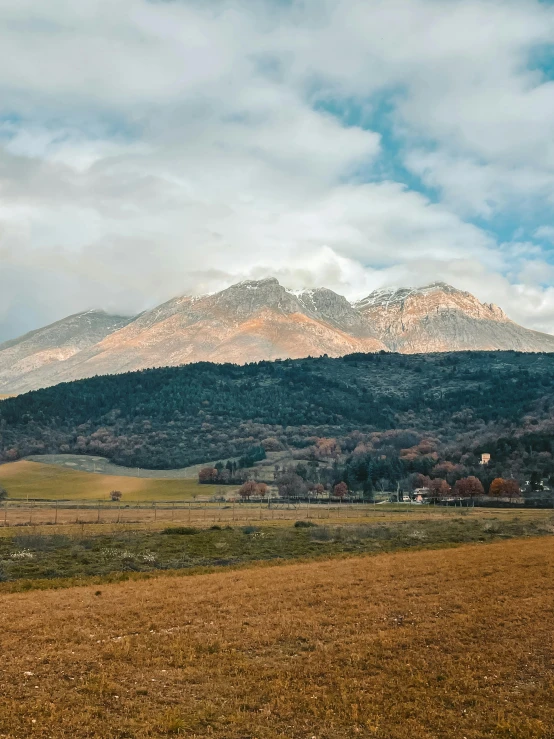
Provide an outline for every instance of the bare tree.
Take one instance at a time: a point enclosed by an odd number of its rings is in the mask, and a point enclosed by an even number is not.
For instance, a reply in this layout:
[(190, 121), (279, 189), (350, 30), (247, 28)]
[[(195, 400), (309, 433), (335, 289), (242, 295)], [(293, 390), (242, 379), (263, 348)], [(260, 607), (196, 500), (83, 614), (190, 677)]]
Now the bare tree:
[(302, 496), (307, 490), (306, 484), (300, 476), (293, 472), (285, 472), (277, 478), (276, 483), (281, 497), (290, 498), (297, 498)]

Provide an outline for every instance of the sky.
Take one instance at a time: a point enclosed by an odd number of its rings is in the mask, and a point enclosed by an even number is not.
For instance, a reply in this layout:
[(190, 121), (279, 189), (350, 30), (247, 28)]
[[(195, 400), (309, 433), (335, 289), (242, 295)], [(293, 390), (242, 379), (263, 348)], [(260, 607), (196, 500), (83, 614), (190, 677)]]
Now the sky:
[(554, 3), (535, 0), (120, 0), (21, 0), (0, 3), (0, 342), (75, 312), (95, 308), (130, 315), (178, 295), (213, 292), (240, 280), (275, 276), (289, 288), (326, 286), (355, 300), (384, 285), (419, 286), (441, 279), (503, 308), (511, 318), (533, 329), (554, 332)]

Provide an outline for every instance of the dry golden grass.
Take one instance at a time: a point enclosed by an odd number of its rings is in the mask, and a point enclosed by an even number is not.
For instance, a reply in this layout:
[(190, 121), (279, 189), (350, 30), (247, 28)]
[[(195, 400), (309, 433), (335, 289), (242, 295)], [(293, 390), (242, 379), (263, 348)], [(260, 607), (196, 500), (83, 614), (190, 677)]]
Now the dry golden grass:
[(7, 489), (10, 499), (75, 500), (90, 500), (107, 499), (111, 490), (120, 490), (123, 495), (123, 503), (132, 501), (191, 500), (195, 495), (208, 496), (216, 494), (221, 488), (210, 485), (199, 485), (195, 479), (159, 479), (105, 475), (73, 470), (54, 465), (22, 460), (0, 466), (0, 483)]
[(326, 505), (289, 507), (274, 504), (268, 509), (267, 504), (190, 502), (132, 504), (126, 507), (124, 500), (122, 504), (114, 503), (75, 500), (69, 508), (54, 504), (32, 503), (17, 500), (0, 504), (0, 537), (14, 534), (17, 527), (30, 526), (42, 533), (67, 533), (66, 528), (86, 524), (89, 532), (91, 525), (96, 531), (105, 533), (108, 528), (116, 530), (121, 527), (138, 530), (163, 528), (170, 523), (206, 527), (214, 524), (241, 525), (248, 523), (279, 524), (302, 519), (308, 519), (316, 523), (397, 523), (403, 521), (449, 520), (460, 516), (469, 519), (488, 519), (511, 520), (517, 518), (524, 522), (533, 520), (540, 521), (551, 517), (551, 510), (524, 509), (450, 508), (445, 507), (419, 506)]
[(4, 739), (31, 737), (143, 738), (172, 736), (275, 739), (377, 737), (383, 739), (479, 739), (486, 737), (550, 738), (554, 724), (553, 639), (554, 538), (541, 538), (468, 546), (446, 550), (411, 552), (226, 572), (194, 577), (177, 577), (102, 586), (1, 596), (0, 618), (1, 679), (0, 734)]

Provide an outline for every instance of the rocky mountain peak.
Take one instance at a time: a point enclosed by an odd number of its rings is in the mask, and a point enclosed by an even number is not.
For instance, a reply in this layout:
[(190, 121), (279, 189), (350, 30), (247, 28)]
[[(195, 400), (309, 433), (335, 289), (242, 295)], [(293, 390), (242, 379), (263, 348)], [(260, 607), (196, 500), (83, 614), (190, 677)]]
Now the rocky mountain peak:
[(244, 363), (256, 361), (321, 355), (340, 356), (351, 353), (387, 350), (405, 353), (505, 349), (524, 351), (554, 351), (554, 337), (525, 329), (509, 320), (500, 308), (443, 282), (434, 282), (421, 287), (388, 287), (377, 290), (353, 305), (343, 296), (327, 288), (295, 290), (283, 287), (275, 277), (260, 280), (245, 280), (214, 294), (177, 297), (132, 319), (110, 316), (102, 311), (90, 311), (72, 316), (0, 346), (0, 393), (15, 393), (99, 374), (110, 374), (157, 366), (170, 366), (201, 361)]
[(367, 307), (380, 306), (386, 306), (398, 303), (402, 303), (411, 298), (419, 298), (438, 293), (442, 293), (448, 295), (463, 294), (463, 292), (444, 282), (436, 282), (420, 287), (401, 287), (393, 286), (376, 289), (365, 298), (359, 301), (354, 304), (358, 310), (362, 310)]
[(240, 319), (253, 315), (264, 309), (270, 309), (287, 315), (299, 311), (300, 305), (298, 299), (281, 286), (277, 278), (266, 278), (259, 280), (248, 280), (237, 283), (222, 291), (206, 298), (206, 303), (210, 303)]
[(383, 310), (389, 310), (420, 314), (427, 312), (459, 311), (476, 318), (500, 321), (505, 321), (509, 320), (502, 310), (492, 303), (481, 303), (475, 296), (468, 292), (460, 290), (444, 282), (435, 282), (428, 285), (416, 288), (408, 287), (390, 287), (377, 289), (365, 298), (354, 304), (357, 310), (365, 314)]

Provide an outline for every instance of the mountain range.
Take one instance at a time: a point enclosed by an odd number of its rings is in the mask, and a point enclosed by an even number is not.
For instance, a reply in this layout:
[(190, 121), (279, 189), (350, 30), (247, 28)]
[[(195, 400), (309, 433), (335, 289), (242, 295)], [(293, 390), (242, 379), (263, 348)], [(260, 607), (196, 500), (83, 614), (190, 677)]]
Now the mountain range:
[(201, 361), (242, 364), (255, 361), (326, 355), (337, 357), (356, 352), (392, 351), (406, 354), (471, 350), (516, 350), (526, 352), (554, 352), (554, 336), (524, 328), (510, 320), (501, 309), (492, 304), (482, 303), (469, 293), (440, 282), (420, 288), (390, 288), (377, 290), (361, 301), (352, 304), (344, 297), (326, 288), (298, 291), (286, 289), (274, 277), (257, 281), (244, 281), (212, 295), (179, 297), (133, 317), (113, 316), (101, 311), (91, 311), (74, 315), (0, 345), (0, 394), (15, 394), (72, 380), (162, 366), (173, 366)]

